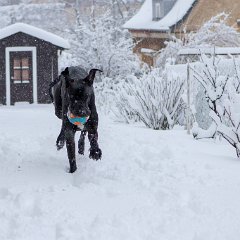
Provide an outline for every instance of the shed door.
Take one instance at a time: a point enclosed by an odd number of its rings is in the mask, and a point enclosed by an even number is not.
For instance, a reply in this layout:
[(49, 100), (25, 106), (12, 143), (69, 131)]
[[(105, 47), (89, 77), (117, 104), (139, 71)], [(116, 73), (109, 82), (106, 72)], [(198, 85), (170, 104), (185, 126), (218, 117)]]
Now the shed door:
[(33, 91), (32, 70), (32, 52), (30, 51), (22, 51), (18, 52), (10, 52), (10, 85), (11, 83), (10, 90), (11, 102), (12, 106), (15, 102), (26, 102), (33, 103)]

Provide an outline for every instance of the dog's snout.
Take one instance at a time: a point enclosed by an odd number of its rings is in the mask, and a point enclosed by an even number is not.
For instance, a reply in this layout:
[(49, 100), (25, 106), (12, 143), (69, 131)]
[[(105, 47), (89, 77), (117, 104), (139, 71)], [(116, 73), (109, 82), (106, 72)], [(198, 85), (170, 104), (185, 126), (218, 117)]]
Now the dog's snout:
[(80, 109), (79, 114), (83, 116), (87, 116), (88, 114), (86, 110), (81, 110)]
[(75, 116), (84, 117), (90, 116), (90, 112), (91, 114), (90, 110), (89, 110), (85, 108), (73, 108), (71, 109), (70, 107), (70, 112), (74, 114)]

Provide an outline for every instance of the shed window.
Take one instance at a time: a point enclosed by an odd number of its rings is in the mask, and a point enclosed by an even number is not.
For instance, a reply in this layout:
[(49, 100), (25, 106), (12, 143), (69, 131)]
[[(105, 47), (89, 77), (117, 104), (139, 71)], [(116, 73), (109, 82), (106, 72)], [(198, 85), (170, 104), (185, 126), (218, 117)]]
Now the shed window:
[(30, 72), (29, 59), (30, 58), (24, 57), (21, 58), (17, 57), (19, 58), (14, 58), (13, 70), (14, 72), (14, 83), (29, 83), (30, 77), (29, 70)]

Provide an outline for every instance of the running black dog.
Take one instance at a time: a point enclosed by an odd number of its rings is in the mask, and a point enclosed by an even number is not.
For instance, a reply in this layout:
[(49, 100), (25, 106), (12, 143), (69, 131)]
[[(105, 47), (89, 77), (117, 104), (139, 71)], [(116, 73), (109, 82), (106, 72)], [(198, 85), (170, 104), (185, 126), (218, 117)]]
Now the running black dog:
[[(81, 130), (81, 135), (78, 144), (78, 153), (84, 155), (85, 137), (88, 132), (88, 138), (90, 142), (90, 153), (89, 157), (95, 160), (99, 160), (102, 156), (102, 152), (98, 144), (98, 114), (96, 109), (93, 83), (96, 72), (102, 70), (94, 69), (90, 70), (89, 75), (81, 67), (70, 67), (65, 69), (57, 79), (50, 84), (49, 92), (55, 107), (55, 115), (60, 119), (62, 119), (62, 124), (61, 131), (57, 139), (56, 145), (58, 150), (62, 149), (66, 141), (67, 150), (70, 166), (69, 172), (73, 174), (77, 169), (75, 154), (75, 141), (74, 139), (76, 131)], [(51, 90), (54, 85), (54, 96)]]

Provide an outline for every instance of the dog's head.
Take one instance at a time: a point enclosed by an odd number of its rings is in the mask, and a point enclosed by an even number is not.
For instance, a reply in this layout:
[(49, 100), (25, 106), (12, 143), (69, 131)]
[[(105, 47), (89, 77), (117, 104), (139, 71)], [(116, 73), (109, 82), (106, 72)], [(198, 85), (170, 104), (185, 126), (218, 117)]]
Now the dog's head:
[(66, 82), (66, 89), (68, 97), (68, 105), (70, 113), (74, 115), (74, 116), (83, 117), (89, 117), (91, 113), (89, 106), (89, 103), (93, 93), (93, 84), (96, 72), (98, 71), (102, 72), (101, 70), (97, 69), (91, 69), (88, 75), (83, 69), (82, 69), (78, 67), (70, 67), (65, 69), (62, 73), (62, 74), (65, 78)]

